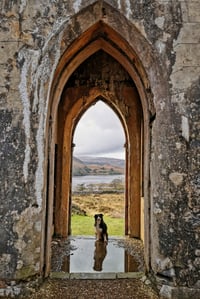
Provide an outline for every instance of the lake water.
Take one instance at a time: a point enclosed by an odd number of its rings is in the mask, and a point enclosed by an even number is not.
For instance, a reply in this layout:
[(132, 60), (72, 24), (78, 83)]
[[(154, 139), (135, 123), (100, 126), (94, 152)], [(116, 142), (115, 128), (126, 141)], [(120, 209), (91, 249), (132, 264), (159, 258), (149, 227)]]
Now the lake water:
[(97, 184), (106, 183), (108, 184), (112, 182), (113, 180), (118, 179), (122, 180), (122, 182), (124, 182), (125, 176), (123, 175), (92, 175), (88, 176), (73, 176), (72, 179), (72, 190), (74, 190), (76, 186), (81, 184), (85, 184), (85, 186), (89, 185), (90, 184)]

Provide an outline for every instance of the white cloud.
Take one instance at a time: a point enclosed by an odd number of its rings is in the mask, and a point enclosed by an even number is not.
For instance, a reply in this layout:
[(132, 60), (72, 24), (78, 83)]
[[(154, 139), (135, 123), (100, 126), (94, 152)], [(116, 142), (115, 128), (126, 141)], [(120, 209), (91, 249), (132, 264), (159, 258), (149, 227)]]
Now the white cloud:
[(107, 105), (101, 101), (99, 101), (93, 106), (88, 109), (82, 117), (79, 122), (76, 128), (73, 142), (75, 143), (74, 154), (75, 156), (86, 155), (101, 156), (108, 157), (124, 158), (124, 150), (125, 136), (123, 128), (121, 123), (118, 117), (112, 109)]

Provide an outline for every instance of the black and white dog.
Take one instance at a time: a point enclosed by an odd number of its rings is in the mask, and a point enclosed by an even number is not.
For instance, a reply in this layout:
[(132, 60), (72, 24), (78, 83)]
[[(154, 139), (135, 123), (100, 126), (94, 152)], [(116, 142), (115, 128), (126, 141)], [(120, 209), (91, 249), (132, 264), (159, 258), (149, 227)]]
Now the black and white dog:
[(107, 245), (108, 239), (108, 237), (107, 226), (103, 219), (103, 214), (95, 214), (94, 216), (95, 220), (94, 227), (95, 227), (95, 231), (96, 239), (100, 241), (104, 241)]

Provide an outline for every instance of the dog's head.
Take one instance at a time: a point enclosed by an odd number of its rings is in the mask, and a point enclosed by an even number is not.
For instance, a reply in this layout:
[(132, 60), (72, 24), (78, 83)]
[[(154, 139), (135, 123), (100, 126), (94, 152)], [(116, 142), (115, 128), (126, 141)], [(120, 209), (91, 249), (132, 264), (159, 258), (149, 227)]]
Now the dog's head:
[(103, 214), (95, 214), (94, 216), (95, 220), (95, 223), (99, 222), (100, 224), (103, 220)]

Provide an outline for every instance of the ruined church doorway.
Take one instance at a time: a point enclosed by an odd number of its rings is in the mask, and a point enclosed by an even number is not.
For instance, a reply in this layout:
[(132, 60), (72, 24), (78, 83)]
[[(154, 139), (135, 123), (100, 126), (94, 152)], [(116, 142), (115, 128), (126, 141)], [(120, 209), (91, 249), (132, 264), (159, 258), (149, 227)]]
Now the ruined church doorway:
[[(117, 114), (123, 126), (126, 137), (126, 170), (125, 195), (126, 199), (125, 211), (126, 215), (125, 234), (132, 238), (144, 239), (145, 248), (145, 259), (148, 265), (149, 257), (149, 205), (148, 200), (149, 168), (148, 159), (149, 135), (147, 105), (142, 83), (128, 57), (130, 49), (119, 36), (108, 26), (100, 22), (89, 29), (87, 33), (83, 37), (85, 43), (87, 38), (91, 38), (93, 29), (95, 32), (95, 38), (87, 42), (87, 46), (82, 48), (83, 44), (80, 38), (75, 45), (74, 54), (71, 47), (61, 60), (59, 68), (60, 72), (54, 88), (54, 99), (51, 110), (53, 123), (51, 133), (52, 135), (50, 147), (49, 187), (47, 233), (46, 244), (47, 244), (46, 255), (46, 273), (49, 273), (51, 253), (48, 247), (51, 242), (53, 234), (65, 238), (70, 235), (71, 184), (72, 158), (72, 145), (74, 129), (82, 114), (94, 103), (99, 99), (103, 99)], [(121, 48), (120, 52), (116, 45), (119, 41)], [(146, 211), (145, 218), (143, 211), (143, 206)], [(123, 51), (128, 53), (123, 55)], [(105, 34), (106, 40), (103, 39)], [(109, 37), (111, 41), (109, 44)]]

